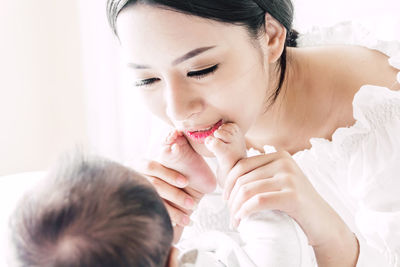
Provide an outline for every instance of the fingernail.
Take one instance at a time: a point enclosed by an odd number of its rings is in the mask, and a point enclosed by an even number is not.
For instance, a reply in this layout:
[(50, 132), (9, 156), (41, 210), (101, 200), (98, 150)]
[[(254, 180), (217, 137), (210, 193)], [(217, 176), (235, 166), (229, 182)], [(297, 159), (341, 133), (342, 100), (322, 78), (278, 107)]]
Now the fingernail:
[(191, 209), (195, 208), (194, 207), (194, 201), (190, 198), (186, 198), (184, 202), (186, 208)]
[(182, 217), (181, 223), (182, 221), (182, 224), (187, 226), (188, 225), (189, 225), (191, 221), (189, 217), (185, 215)]
[(176, 179), (176, 183), (179, 184), (177, 185), (183, 187), (187, 185), (187, 180), (186, 178), (182, 176), (178, 176)]

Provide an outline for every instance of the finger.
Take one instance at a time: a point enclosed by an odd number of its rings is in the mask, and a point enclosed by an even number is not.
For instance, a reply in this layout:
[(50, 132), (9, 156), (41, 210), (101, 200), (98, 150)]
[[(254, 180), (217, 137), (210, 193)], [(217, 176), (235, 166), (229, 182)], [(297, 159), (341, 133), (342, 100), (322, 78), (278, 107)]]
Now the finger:
[[(231, 170), (227, 176), (225, 183), (224, 194), (224, 199), (227, 200), (238, 178), (264, 165), (270, 164), (272, 162), (280, 158), (285, 152), (275, 152), (275, 153), (259, 155), (257, 156), (241, 159)], [(273, 176), (272, 174), (268, 176)]]
[[(232, 191), (228, 200), (228, 205), (230, 208), (233, 207), (233, 203), (239, 199), (243, 197), (247, 197), (246, 201), (250, 197), (249, 194), (254, 193), (253, 195), (259, 193), (275, 191), (278, 191), (282, 189), (281, 184), (278, 179), (270, 177), (264, 178), (259, 176), (253, 171), (239, 178)], [(259, 186), (257, 185), (261, 186), (253, 189), (255, 190), (251, 192), (248, 190), (252, 190), (254, 186)]]
[(237, 211), (241, 208), (244, 203), (253, 197), (260, 194), (280, 191), (276, 184), (276, 180), (273, 178), (270, 179), (258, 180), (246, 184), (241, 186), (235, 198), (232, 198), (228, 205), (232, 214), (236, 214)]
[(187, 188), (181, 189), (188, 194), (195, 200), (196, 204), (198, 204), (204, 195), (204, 193), (201, 193), (201, 192), (194, 189), (190, 187), (185, 187)]
[(270, 166), (274, 164), (274, 161), (273, 163), (265, 165), (251, 171), (236, 179), (236, 181), (231, 191), (232, 192), (228, 192), (228, 201), (229, 203), (230, 199), (235, 198), (235, 196), (242, 185), (246, 184), (253, 181), (263, 179), (270, 179), (275, 176), (274, 175), (274, 168)]
[(177, 225), (173, 227), (174, 231), (174, 235), (173, 242), (174, 245), (179, 243), (184, 227), (180, 226), (181, 225)]
[(189, 216), (184, 212), (181, 210), (177, 208), (172, 205), (168, 201), (164, 201), (165, 207), (166, 207), (172, 223), (174, 227), (174, 224), (180, 226), (184, 227), (190, 224), (191, 221)]
[(166, 167), (159, 163), (160, 162), (149, 160), (143, 160), (140, 169), (139, 167), (140, 171), (141, 172), (145, 175), (152, 177), (157, 177), (169, 184), (170, 184), (179, 188), (182, 188), (188, 185), (188, 179), (184, 176), (178, 172), (172, 169)]
[(178, 206), (178, 207), (188, 209), (193, 209), (195, 205), (195, 202), (193, 198), (188, 194), (183, 191), (183, 190), (173, 186), (158, 178), (154, 177), (147, 177), (148, 179), (153, 185), (156, 189), (158, 193), (161, 197), (162, 198), (171, 202)]
[(281, 191), (277, 192), (262, 193), (254, 196), (245, 202), (243, 204), (239, 210), (233, 215), (236, 220), (244, 219), (245, 218), (256, 212), (259, 212), (265, 210), (278, 210), (285, 211), (286, 201), (288, 197), (289, 192), (285, 191)]

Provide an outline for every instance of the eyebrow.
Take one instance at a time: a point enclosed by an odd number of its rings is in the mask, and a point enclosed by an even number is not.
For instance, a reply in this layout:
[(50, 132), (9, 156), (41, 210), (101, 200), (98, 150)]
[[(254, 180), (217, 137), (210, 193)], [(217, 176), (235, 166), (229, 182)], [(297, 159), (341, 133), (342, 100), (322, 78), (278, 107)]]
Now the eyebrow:
[[(206, 47), (202, 47), (194, 49), (180, 57), (176, 59), (172, 62), (172, 66), (178, 65), (179, 64), (202, 53), (209, 50), (213, 48), (215, 48), (215, 46), (210, 46)], [(151, 67), (147, 65), (142, 65), (133, 63), (127, 63), (128, 67), (136, 69), (148, 69)]]

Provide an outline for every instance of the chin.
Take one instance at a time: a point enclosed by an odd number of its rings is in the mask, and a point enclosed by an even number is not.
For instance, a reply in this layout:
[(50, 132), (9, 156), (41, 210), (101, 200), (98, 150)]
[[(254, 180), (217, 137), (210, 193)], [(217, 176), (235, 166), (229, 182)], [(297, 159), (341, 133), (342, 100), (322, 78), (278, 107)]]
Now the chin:
[(189, 142), (192, 147), (196, 152), (202, 156), (207, 157), (215, 157), (213, 153), (208, 150), (204, 144), (197, 143), (191, 140), (189, 140)]

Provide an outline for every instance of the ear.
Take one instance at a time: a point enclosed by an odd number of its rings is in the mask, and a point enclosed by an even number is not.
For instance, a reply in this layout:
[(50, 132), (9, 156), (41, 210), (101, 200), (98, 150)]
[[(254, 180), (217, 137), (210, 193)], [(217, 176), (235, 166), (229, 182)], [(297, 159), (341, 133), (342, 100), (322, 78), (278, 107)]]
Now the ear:
[(265, 16), (265, 29), (264, 44), (266, 56), (268, 57), (268, 63), (275, 63), (279, 59), (282, 54), (286, 40), (286, 35), (287, 31), (285, 27), (269, 14), (267, 13)]

